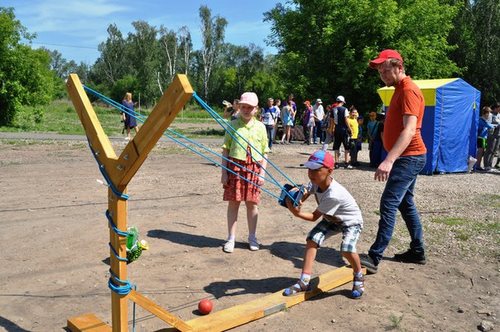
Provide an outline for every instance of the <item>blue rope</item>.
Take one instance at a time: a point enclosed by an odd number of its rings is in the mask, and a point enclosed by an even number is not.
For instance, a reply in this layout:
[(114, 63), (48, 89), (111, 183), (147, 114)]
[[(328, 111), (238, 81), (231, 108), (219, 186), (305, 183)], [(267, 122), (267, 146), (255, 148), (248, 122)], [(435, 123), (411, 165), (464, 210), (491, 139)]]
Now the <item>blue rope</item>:
[[(234, 133), (243, 139), (248, 145), (259, 153), (262, 158), (264, 157), (257, 149), (244, 138), (229, 124), (223, 119), (194, 92), (193, 96), (200, 104), (216, 121), (233, 139), (238, 144), (245, 150), (246, 149), (233, 134)], [(88, 87), (84, 86), (84, 89), (89, 92), (102, 99), (109, 104), (140, 121), (144, 122), (146, 118), (143, 116), (138, 116), (136, 112), (129, 108), (111, 99)], [(279, 172), (283, 176), (295, 186), (297, 185), (290, 179), (274, 164), (266, 158), (269, 164)], [(233, 161), (221, 155), (218, 157), (224, 158), (225, 160), (234, 164), (241, 168), (245, 169), (254, 174), (264, 179), (264, 177), (249, 170)], [(269, 176), (272, 181), (270, 181), (281, 189), (284, 189), (275, 178), (270, 174), (268, 170), (264, 169), (264, 170)], [(256, 163), (261, 167), (263, 166), (253, 157)], [(191, 143), (196, 144), (200, 147), (199, 143), (195, 143), (192, 140)], [(182, 138), (189, 140), (186, 136)], [(181, 137), (181, 134), (174, 133)], [(166, 129), (171, 132), (174, 130)], [(165, 134), (169, 139), (170, 138)]]
[[(273, 164), (251, 144), (248, 140), (243, 137), (227, 122), (221, 117), (204, 101), (194, 92), (193, 97), (212, 117), (225, 131), (225, 132), (229, 134), (233, 140), (237, 144), (244, 150), (247, 151), (247, 148), (238, 140), (234, 134), (238, 135), (241, 138), (247, 143), (249, 147), (257, 152), (261, 157), (267, 161), (269, 165)], [(267, 169), (264, 170), (274, 182), (278, 185), (280, 189), (282, 189), (281, 185), (277, 182)], [(262, 167), (261, 163), (253, 156), (251, 156), (253, 161), (258, 165)]]
[(97, 157), (97, 154), (93, 148), (88, 137), (87, 138), (88, 144), (93, 156), (98, 164), (99, 167), (98, 167), (102, 175), (106, 181), (106, 182), (116, 196), (124, 200), (128, 200), (130, 196), (121, 192), (116, 188), (106, 172), (104, 165), (102, 165), (99, 161)]
[[(120, 295), (125, 295), (129, 294), (132, 289), (132, 287), (136, 288), (135, 285), (131, 284), (128, 280), (122, 280), (117, 277), (113, 272), (111, 269), (109, 271), (111, 276), (108, 281), (108, 287), (114, 292)], [(117, 285), (118, 283), (123, 285)]]
[[(280, 201), (283, 195), (288, 196), (297, 206), (296, 196), (292, 195), (266, 170), (264, 171), (269, 175), (270, 179), (269, 182), (281, 189), (281, 198), (273, 193), (224, 166), (219, 162), (212, 159), (201, 153), (185, 143), (180, 141), (164, 132), (164, 136), (190, 150), (196, 154), (235, 175), (247, 182), (259, 188), (263, 191)], [(86, 91), (94, 95), (123, 112), (142, 122), (145, 122), (146, 117), (139, 115), (131, 109), (109, 98), (86, 86), (83, 86)], [(171, 129), (167, 129), (167, 131), (184, 139), (200, 148), (217, 156), (261, 178), (265, 178), (263, 176), (247, 168), (228, 158), (209, 149), (203, 145)], [(200, 98), (194, 93), (195, 98), (202, 104), (206, 105), (204, 107), (212, 116), (225, 130), (229, 129), (238, 134), (233, 127), (228, 124)], [(268, 163), (276, 169), (286, 178), (292, 182), (293, 186), (298, 186), (294, 183), (272, 163), (268, 161)], [(231, 132), (228, 132), (235, 141), (243, 148), (244, 148), (234, 136)], [(254, 147), (244, 138), (243, 139), (248, 143), (250, 147)], [(263, 167), (254, 159), (259, 166)]]
[[(230, 124), (224, 121), (220, 115), (216, 112), (204, 101), (194, 92), (193, 95), (194, 99), (208, 112), (222, 127), (226, 129), (230, 129), (234, 133), (235, 133), (241, 138), (253, 149), (263, 158), (265, 158), (263, 154), (259, 150), (252, 146), (250, 142), (240, 135), (237, 132)], [(283, 172), (272, 162), (266, 158), (267, 162), (277, 171), (289, 182), (294, 186), (298, 185)], [(231, 135), (231, 132), (229, 132), (232, 138), (234, 139), (234, 136)], [(244, 146), (241, 147), (246, 150)], [(221, 124), (223, 121), (224, 125)]]
[[(146, 117), (139, 115), (133, 110), (111, 99), (88, 87), (84, 86), (84, 89), (98, 97), (102, 99), (109, 104), (132, 117), (144, 123), (146, 119)], [(212, 153), (225, 160), (261, 178), (265, 178), (263, 176), (250, 170), (234, 161), (203, 146), (202, 144), (198, 143), (175, 131), (167, 128), (167, 132), (168, 131), (196, 145), (200, 148), (204, 149), (208, 152)], [(163, 134), (167, 137), (196, 153), (197, 151), (179, 141), (174, 139), (167, 134)], [(272, 177), (270, 178), (274, 181), (270, 181), (281, 189), (281, 185)], [(225, 121), (219, 122), (216, 118), (215, 120), (224, 128)], [(197, 153), (201, 156), (205, 158), (204, 155)], [(226, 168), (221, 165), (221, 167)]]
[[(197, 154), (212, 163), (213, 163), (231, 173), (239, 177), (243, 180), (259, 188), (274, 198), (279, 199), (279, 197), (256, 183), (242, 176), (238, 173), (224, 166), (219, 162), (207, 156), (202, 154), (194, 149), (183, 142), (173, 137), (167, 136), (172, 140), (177, 143), (187, 148), (196, 154)], [(246, 170), (263, 178), (263, 177), (231, 160), (224, 157), (225, 159)], [(211, 151), (212, 153), (216, 154), (215, 152)], [(201, 146), (199, 147), (206, 148)], [(182, 134), (177, 134), (180, 135)]]
[(105, 214), (108, 220), (110, 226), (116, 234), (117, 234), (121, 236), (126, 237), (130, 234), (128, 232), (122, 231), (116, 227), (115, 223), (114, 223), (110, 214), (109, 209), (108, 211), (107, 209)]
[(128, 262), (128, 259), (126, 258), (120, 257), (118, 253), (115, 248), (114, 248), (110, 242), (108, 244), (110, 248), (114, 254), (115, 256), (119, 261)]

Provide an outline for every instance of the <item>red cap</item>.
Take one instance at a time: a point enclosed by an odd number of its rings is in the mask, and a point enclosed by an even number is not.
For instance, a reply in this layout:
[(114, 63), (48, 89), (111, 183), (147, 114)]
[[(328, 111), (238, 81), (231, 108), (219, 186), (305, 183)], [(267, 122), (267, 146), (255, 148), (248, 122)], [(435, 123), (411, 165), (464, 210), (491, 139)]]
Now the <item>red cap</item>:
[(371, 68), (375, 68), (379, 65), (383, 63), (387, 60), (392, 58), (393, 59), (397, 59), (403, 62), (403, 59), (399, 52), (396, 51), (391, 49), (387, 49), (380, 52), (380, 53), (376, 59), (370, 61), (369, 65)]
[(325, 167), (329, 169), (333, 169), (335, 164), (333, 156), (329, 153), (323, 150), (318, 150), (311, 155), (308, 160), (304, 165), (306, 167), (310, 169), (314, 170), (318, 169), (322, 167)]

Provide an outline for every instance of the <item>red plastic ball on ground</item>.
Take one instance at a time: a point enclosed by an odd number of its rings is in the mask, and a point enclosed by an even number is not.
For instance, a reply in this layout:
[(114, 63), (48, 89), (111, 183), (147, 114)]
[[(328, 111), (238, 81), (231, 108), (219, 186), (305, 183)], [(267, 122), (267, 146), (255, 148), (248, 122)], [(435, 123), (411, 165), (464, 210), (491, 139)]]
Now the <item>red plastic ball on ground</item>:
[(198, 311), (203, 315), (208, 315), (214, 306), (213, 307), (212, 301), (211, 301), (208, 299), (202, 299), (198, 304)]
[(212, 311), (213, 307), (213, 303), (208, 299), (202, 299), (198, 304), (198, 309), (200, 313), (204, 315), (208, 314)]

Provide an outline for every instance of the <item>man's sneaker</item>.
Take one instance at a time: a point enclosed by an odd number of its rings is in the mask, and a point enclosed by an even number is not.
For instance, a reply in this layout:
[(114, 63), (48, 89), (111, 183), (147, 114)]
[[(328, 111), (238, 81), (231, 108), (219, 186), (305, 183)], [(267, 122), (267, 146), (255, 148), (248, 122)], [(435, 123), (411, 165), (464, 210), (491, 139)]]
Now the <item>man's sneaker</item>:
[(252, 251), (258, 251), (260, 249), (260, 245), (257, 240), (256, 238), (252, 239), (249, 238), (248, 240), (249, 242), (249, 249)]
[(235, 245), (235, 241), (231, 241), (229, 240), (224, 244), (223, 249), (223, 251), (227, 253), (232, 253), (234, 250)]
[(360, 260), (361, 266), (365, 267), (368, 273), (372, 274), (376, 274), (378, 271), (378, 263), (376, 264), (372, 258), (367, 254), (362, 254), (358, 256), (360, 256)]
[(406, 251), (406, 252), (394, 255), (394, 260), (401, 262), (407, 263), (411, 263), (425, 265), (426, 263), (425, 253), (417, 253), (410, 249)]

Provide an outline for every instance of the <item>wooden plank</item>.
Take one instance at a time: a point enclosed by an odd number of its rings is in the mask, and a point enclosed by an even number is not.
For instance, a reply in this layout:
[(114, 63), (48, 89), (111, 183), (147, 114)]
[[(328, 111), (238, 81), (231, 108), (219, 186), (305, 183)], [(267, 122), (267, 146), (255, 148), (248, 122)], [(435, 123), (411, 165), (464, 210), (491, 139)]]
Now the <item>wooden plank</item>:
[[(104, 165), (107, 172), (112, 181), (113, 179), (113, 170), (116, 169), (117, 156), (108, 137), (105, 133), (85, 91), (77, 75), (75, 74), (70, 74), (66, 85), (68, 93), (72, 101), (90, 143), (95, 152), (97, 152), (96, 158), (99, 160), (99, 163)], [(116, 184), (116, 179), (112, 182)]]
[(129, 299), (133, 301), (139, 305), (146, 310), (153, 314), (157, 317), (161, 319), (173, 327), (174, 327), (181, 331), (190, 331), (193, 329), (179, 318), (162, 308), (158, 305), (152, 301), (136, 291), (132, 290), (129, 294)]
[(122, 169), (120, 176), (122, 176), (117, 186), (119, 188), (129, 183), (129, 182), (147, 157), (149, 153), (175, 118), (192, 96), (193, 90), (188, 80), (186, 75), (176, 75), (176, 76), (138, 132), (135, 136), (128, 144), (122, 152), (118, 160), (119, 167)]
[[(296, 295), (287, 297), (282, 295), (283, 290), (261, 298), (239, 305), (187, 321), (186, 323), (192, 327), (193, 331), (224, 331), (267, 316), (295, 305), (322, 293), (350, 282), (352, 282), (353, 276), (352, 268), (347, 267), (342, 267), (328, 272), (311, 280), (311, 285), (318, 285), (308, 292), (302, 292)], [(159, 331), (166, 332), (176, 331), (175, 329), (163, 329)]]
[(72, 332), (112, 332), (111, 327), (104, 322), (99, 319), (98, 317), (91, 313), (90, 313), (79, 316), (72, 317), (67, 320), (67, 329)]

